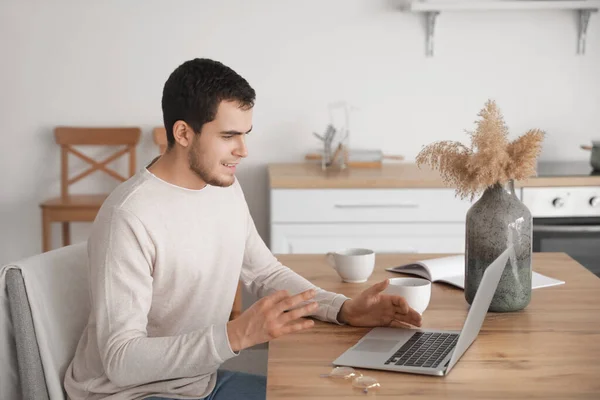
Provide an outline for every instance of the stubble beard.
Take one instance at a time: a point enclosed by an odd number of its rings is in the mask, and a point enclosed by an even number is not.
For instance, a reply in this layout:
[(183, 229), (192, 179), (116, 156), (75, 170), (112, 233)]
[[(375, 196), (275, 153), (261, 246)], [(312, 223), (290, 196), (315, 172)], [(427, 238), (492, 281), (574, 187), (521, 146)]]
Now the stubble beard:
[(235, 178), (233, 176), (226, 178), (218, 176), (218, 174), (212, 171), (210, 167), (203, 165), (199, 158), (196, 154), (196, 149), (192, 149), (188, 154), (189, 166), (192, 172), (196, 174), (201, 180), (208, 184), (212, 186), (225, 187), (231, 186), (234, 182)]

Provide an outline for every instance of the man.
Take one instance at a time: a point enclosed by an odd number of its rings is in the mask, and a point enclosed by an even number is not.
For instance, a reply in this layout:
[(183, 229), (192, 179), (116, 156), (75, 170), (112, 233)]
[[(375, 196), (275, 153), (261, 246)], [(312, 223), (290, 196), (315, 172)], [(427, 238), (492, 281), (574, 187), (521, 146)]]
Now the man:
[[(362, 326), (389, 326), (420, 325), (420, 314), (409, 308), (404, 298), (380, 294), (388, 284), (387, 280), (373, 286), (354, 299), (321, 290), (279, 263), (257, 233), (235, 173), (237, 165), (247, 155), (246, 136), (252, 129), (252, 112), (256, 93), (243, 78), (221, 63), (206, 59), (194, 59), (179, 66), (169, 77), (164, 87), (162, 102), (163, 117), (168, 139), (168, 150), (163, 155), (113, 191), (102, 207), (94, 223), (88, 242), (90, 277), (91, 311), (89, 319), (65, 378), (65, 387), (71, 400), (168, 398), (187, 399), (265, 399), (265, 377), (217, 370), (220, 365), (244, 349), (279, 336), (311, 328), (314, 321), (302, 317), (309, 316), (329, 322)], [(239, 279), (260, 300), (234, 320), (228, 320)]]

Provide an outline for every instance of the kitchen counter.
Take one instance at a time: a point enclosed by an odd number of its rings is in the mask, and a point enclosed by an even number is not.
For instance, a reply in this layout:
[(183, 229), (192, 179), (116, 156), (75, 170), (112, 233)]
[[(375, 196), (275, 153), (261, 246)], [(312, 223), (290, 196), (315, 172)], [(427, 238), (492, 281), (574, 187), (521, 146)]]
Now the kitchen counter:
[[(269, 164), (270, 189), (270, 249), (277, 254), (308, 254), (325, 253), (337, 248), (366, 247), (379, 253), (457, 253), (465, 250), (466, 215), (475, 199), (460, 199), (453, 188), (445, 185), (437, 171), (418, 167), (413, 163), (389, 163), (378, 169), (321, 170), (320, 164), (303, 163)], [(549, 229), (560, 222), (558, 218), (571, 218), (568, 223), (585, 225), (600, 219), (600, 175), (589, 175), (584, 168), (574, 171), (579, 175), (567, 175), (564, 168), (549, 170), (540, 163), (537, 168), (541, 176), (515, 183), (515, 194), (528, 208), (539, 224), (543, 218)], [(591, 249), (596, 254), (594, 243), (599, 233), (567, 234), (561, 226), (559, 235), (537, 233), (534, 237), (538, 239), (537, 246), (541, 249), (554, 245), (558, 236), (562, 243), (555, 251), (571, 251), (588, 269), (597, 263), (584, 261), (591, 258), (588, 250), (581, 255), (581, 249)], [(569, 236), (585, 238), (575, 243), (564, 238)]]
[[(322, 171), (320, 164), (312, 163), (282, 163), (268, 165), (270, 187), (273, 189), (277, 188), (298, 189), (327, 188), (449, 188), (442, 181), (438, 172), (425, 167), (419, 168), (415, 163), (396, 163), (384, 164), (381, 169), (370, 169), (348, 168), (344, 170), (330, 170)], [(524, 181), (515, 182), (516, 187), (562, 187), (585, 186), (600, 186), (600, 175), (591, 175), (589, 176), (553, 176), (533, 177)]]

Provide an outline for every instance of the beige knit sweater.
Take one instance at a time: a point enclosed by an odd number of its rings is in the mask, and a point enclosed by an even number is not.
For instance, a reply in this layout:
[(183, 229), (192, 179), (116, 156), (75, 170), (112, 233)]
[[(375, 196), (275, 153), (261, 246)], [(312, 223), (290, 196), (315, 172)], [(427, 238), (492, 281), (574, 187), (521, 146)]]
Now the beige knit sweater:
[[(159, 179), (145, 168), (114, 190), (103, 205), (94, 223), (88, 242), (91, 312), (74, 357), (66, 373), (65, 386), (70, 399), (140, 399), (153, 395), (186, 399), (205, 397), (213, 389), (217, 370), (224, 361), (236, 356), (229, 344), (226, 328), (239, 278), (250, 292), (260, 298), (283, 288), (294, 294), (314, 287), (311, 283), (280, 264), (261, 239), (256, 230), (238, 181), (228, 188), (208, 186), (200, 190), (191, 190), (172, 185)], [(314, 317), (334, 323), (346, 297), (318, 289), (316, 299), (320, 305)]]

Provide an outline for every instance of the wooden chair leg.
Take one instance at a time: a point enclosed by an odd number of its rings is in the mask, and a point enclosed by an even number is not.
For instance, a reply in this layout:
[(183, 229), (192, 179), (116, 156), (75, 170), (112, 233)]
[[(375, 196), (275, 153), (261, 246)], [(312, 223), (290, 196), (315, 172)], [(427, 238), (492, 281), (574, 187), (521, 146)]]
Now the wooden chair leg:
[(70, 245), (71, 241), (70, 228), (70, 223), (68, 222), (62, 222), (62, 232), (63, 246), (67, 246)]
[(51, 219), (46, 210), (42, 209), (42, 252), (50, 251), (52, 242), (51, 237)]

